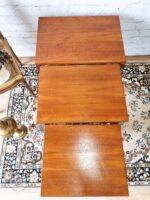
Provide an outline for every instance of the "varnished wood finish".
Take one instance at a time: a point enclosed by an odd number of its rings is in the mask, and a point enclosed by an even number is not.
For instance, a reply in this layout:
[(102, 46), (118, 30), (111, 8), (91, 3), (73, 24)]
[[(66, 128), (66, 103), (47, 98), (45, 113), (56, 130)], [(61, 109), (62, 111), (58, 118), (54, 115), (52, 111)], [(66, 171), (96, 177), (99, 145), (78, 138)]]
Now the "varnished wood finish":
[(116, 16), (96, 16), (92, 17), (87, 16), (85, 17), (43, 17), (39, 18), (38, 35), (37, 39), (36, 60), (36, 64), (80, 64), (103, 63), (125, 63), (125, 58), (120, 27), (119, 18)]
[(45, 130), (44, 149), (43, 169), (42, 176), (41, 195), (44, 196), (113, 196), (124, 196), (128, 195), (127, 183), (123, 155), (122, 142), (121, 138), (120, 125), (99, 125), (91, 126), (83, 125), (81, 126), (75, 125), (73, 126), (46, 126)]
[(77, 122), (112, 122), (127, 121), (127, 113), (126, 109), (124, 93), (122, 83), (120, 71), (120, 66), (116, 64), (112, 65), (107, 64), (107, 65), (80, 66), (67, 66), (41, 67), (40, 72), (39, 81), (39, 85), (38, 108), (37, 117), (38, 123), (54, 123)]

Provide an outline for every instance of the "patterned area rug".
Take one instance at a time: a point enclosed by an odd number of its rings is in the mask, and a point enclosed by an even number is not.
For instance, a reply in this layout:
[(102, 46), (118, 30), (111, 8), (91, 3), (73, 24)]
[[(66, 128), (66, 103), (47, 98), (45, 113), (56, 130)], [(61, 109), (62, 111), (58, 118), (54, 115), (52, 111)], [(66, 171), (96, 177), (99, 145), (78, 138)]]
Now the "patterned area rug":
[[(20, 85), (11, 91), (8, 110), (8, 116), (13, 116), (18, 122), (22, 122), (27, 125), (29, 129), (28, 134), (23, 140), (17, 140), (12, 138), (4, 139), (1, 153), (0, 182), (1, 187), (23, 188), (28, 187), (39, 187), (41, 180), (41, 167), (43, 144), (44, 127), (41, 125), (35, 125), (35, 120), (37, 107), (35, 100), (24, 86)], [(127, 169), (128, 185), (150, 185), (150, 109), (149, 111), (150, 105), (150, 64), (126, 64), (122, 69), (122, 78), (124, 83), (127, 105), (129, 116), (129, 122), (122, 124), (122, 132), (124, 151)], [(38, 73), (35, 65), (22, 65), (21, 69), (27, 81), (37, 94), (38, 77)]]
[(126, 163), (128, 181), (129, 185), (150, 185), (150, 63), (145, 64), (129, 64), (125, 65), (122, 69), (122, 74), (124, 85), (125, 90), (127, 107), (129, 116), (129, 122), (123, 123), (122, 128), (122, 132), (124, 151)]

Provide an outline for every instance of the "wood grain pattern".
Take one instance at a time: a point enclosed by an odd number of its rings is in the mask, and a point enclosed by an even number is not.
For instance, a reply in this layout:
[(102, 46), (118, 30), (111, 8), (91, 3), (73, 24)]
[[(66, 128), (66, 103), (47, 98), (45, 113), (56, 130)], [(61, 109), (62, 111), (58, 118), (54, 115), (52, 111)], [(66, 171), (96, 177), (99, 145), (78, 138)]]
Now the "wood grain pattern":
[(45, 130), (44, 149), (43, 167), (42, 178), (41, 195), (44, 196), (113, 196), (128, 196), (128, 191), (123, 153), (121, 136), (120, 127), (119, 125), (99, 125), (91, 126), (83, 125), (81, 126), (76, 125), (72, 126), (46, 126)]
[(40, 71), (39, 80), (39, 85), (38, 108), (37, 119), (38, 123), (49, 123), (82, 122), (113, 122), (126, 121), (128, 120), (124, 94), (121, 77), (120, 70), (120, 66), (116, 64), (109, 65), (77, 66), (61, 66), (41, 67)]
[(95, 16), (93, 17), (87, 16), (85, 17), (43, 17), (39, 18), (38, 35), (37, 39), (36, 60), (36, 64), (75, 64), (108, 63), (125, 63), (125, 58), (120, 27), (119, 18), (116, 16)]

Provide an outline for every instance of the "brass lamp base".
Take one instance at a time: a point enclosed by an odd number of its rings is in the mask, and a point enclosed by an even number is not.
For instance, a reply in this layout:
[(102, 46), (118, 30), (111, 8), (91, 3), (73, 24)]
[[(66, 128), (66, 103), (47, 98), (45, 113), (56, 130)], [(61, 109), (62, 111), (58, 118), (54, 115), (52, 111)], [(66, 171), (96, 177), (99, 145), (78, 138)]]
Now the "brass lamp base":
[(2, 136), (4, 138), (8, 138), (13, 136), (14, 138), (18, 139), (22, 139), (27, 134), (27, 130), (28, 130), (26, 126), (24, 125), (17, 125), (16, 121), (11, 117), (7, 117), (0, 120), (0, 136)]
[(18, 126), (13, 135), (14, 138), (19, 139), (23, 139), (21, 138), (25, 137), (26, 133), (27, 135), (27, 131), (28, 131), (26, 126), (24, 125), (18, 125)]

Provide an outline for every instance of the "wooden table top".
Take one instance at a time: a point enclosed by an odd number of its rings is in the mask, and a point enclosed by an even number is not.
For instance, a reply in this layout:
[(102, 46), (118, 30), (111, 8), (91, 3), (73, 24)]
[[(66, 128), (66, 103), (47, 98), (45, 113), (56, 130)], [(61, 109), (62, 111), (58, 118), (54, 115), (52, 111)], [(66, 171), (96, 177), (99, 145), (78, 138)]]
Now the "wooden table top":
[(107, 64), (108, 65), (76, 66), (59, 66), (41, 67), (40, 71), (39, 80), (38, 110), (37, 115), (37, 122), (45, 124), (52, 123), (67, 123), (90, 122), (116, 122), (127, 121), (128, 119), (126, 107), (123, 87), (121, 77), (120, 66), (117, 64)]
[(45, 131), (44, 147), (43, 168), (42, 176), (41, 195), (44, 196), (67, 196), (65, 197), (74, 196), (128, 196), (128, 189), (125, 169), (125, 165), (123, 157), (123, 152), (121, 136), (120, 127), (119, 125), (100, 125), (90, 126), (84, 125), (80, 126), (76, 125), (70, 125), (66, 126), (46, 126)]
[(119, 18), (116, 16), (88, 16), (84, 17), (39, 17), (38, 34), (37, 40), (36, 59), (36, 64), (75, 64), (108, 63), (125, 63), (125, 58), (120, 26)]

